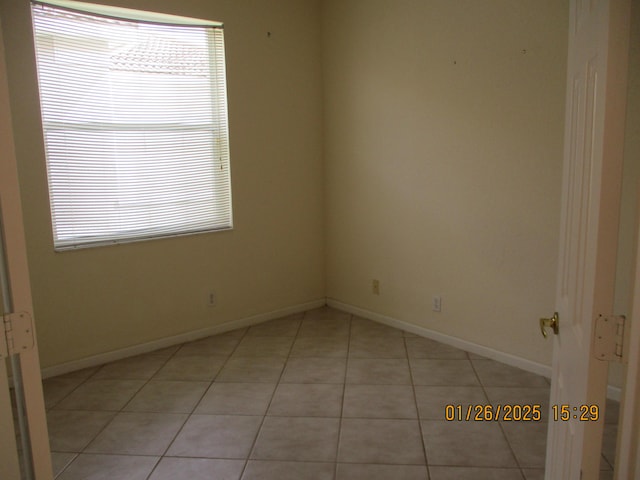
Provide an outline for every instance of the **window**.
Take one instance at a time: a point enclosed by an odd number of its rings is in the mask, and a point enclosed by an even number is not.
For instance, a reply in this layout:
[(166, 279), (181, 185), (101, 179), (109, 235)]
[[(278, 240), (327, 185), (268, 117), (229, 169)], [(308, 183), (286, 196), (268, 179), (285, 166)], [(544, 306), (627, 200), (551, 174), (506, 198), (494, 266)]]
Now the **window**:
[(32, 3), (33, 20), (54, 241), (57, 250), (232, 228), (229, 151), (223, 30), (221, 25), (178, 17), (57, 0), (45, 3)]

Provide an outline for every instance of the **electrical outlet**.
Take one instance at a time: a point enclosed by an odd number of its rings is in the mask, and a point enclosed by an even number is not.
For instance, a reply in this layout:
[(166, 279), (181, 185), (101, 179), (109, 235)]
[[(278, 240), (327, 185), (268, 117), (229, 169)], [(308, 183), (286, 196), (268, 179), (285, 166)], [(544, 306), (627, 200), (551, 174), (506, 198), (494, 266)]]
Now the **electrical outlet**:
[(207, 303), (209, 307), (213, 307), (216, 306), (217, 301), (217, 297), (215, 291), (211, 290), (213, 291), (209, 291), (207, 298)]
[(373, 279), (372, 282), (372, 293), (375, 295), (380, 295), (380, 284), (379, 280), (375, 279)]
[(441, 312), (442, 310), (442, 300), (441, 296), (437, 295), (439, 296), (434, 296), (432, 299), (432, 310), (435, 312)]

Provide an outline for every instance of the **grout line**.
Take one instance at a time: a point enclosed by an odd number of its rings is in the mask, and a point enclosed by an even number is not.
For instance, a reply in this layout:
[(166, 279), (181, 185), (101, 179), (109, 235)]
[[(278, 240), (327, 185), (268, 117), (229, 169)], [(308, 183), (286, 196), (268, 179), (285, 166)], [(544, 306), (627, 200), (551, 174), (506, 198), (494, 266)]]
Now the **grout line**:
[[(152, 376), (147, 379), (142, 384), (118, 410), (88, 410), (80, 409), (66, 410), (67, 411), (107, 412), (114, 412), (113, 417), (107, 422), (103, 426), (77, 453), (79, 455), (85, 453), (87, 448), (97, 439), (99, 435), (103, 433), (113, 422), (118, 415), (124, 411), (124, 409), (131, 401), (161, 368), (168, 362), (172, 355), (171, 354), (165, 361), (156, 371)], [(102, 370), (105, 366), (116, 362), (112, 362), (102, 365), (98, 368), (82, 382), (71, 392), (63, 398), (67, 398), (82, 385), (86, 384)], [(136, 379), (103, 379), (106, 380), (131, 380), (135, 381)], [(72, 462), (69, 462), (62, 471), (67, 469)], [(55, 405), (57, 405), (65, 399), (63, 399)], [(101, 379), (93, 379), (98, 381)], [(58, 410), (61, 411), (66, 411), (64, 410)]]
[[(202, 396), (189, 415), (185, 425), (194, 414), (206, 394), (216, 382), (217, 379), (227, 365), (238, 348), (244, 339), (248, 337), (249, 327), (245, 327), (244, 332), (239, 337), (238, 341), (225, 360), (205, 391)], [(251, 451), (249, 449), (249, 456), (244, 459), (244, 464), (239, 478), (241, 478), (246, 468)], [(183, 426), (176, 435), (167, 449), (166, 453), (170, 447), (175, 441), (180, 432), (182, 432), (184, 425)], [(256, 435), (259, 431), (259, 428)]]
[(81, 453), (73, 452), (59, 452), (62, 453), (70, 453), (74, 456), (69, 460), (68, 460), (62, 469), (56, 474), (55, 473), (54, 479), (56, 479), (60, 477), (67, 469), (78, 457)]
[[(497, 423), (499, 427), (504, 439), (507, 444), (509, 449), (522, 477), (524, 478), (523, 466), (520, 463), (516, 455), (512, 445), (505, 431), (501, 421), (499, 420), (492, 423)], [(468, 360), (472, 368), (485, 397), (486, 401), (486, 405), (490, 405), (490, 400), (488, 394), (482, 381), (477, 371), (473, 361), (467, 351)]]
[[(240, 336), (238, 341), (221, 366), (218, 371), (213, 377), (190, 412), (186, 414), (186, 418), (171, 440), (147, 477), (150, 478), (157, 468), (162, 460), (166, 457), (167, 453), (184, 428), (184, 427), (192, 417), (195, 411), (208, 391), (215, 382), (215, 380), (231, 357), (244, 337), (246, 336), (248, 329)], [(178, 348), (171, 354), (163, 365), (153, 376), (149, 381), (151, 381), (154, 376), (172, 359), (176, 358), (178, 353), (185, 344), (190, 342), (185, 342), (187, 343), (180, 344)], [(168, 413), (166, 412), (158, 412), (161, 413)]]
[[(147, 379), (139, 389), (134, 392), (129, 400), (118, 410), (86, 410), (82, 409), (64, 410), (61, 409), (56, 411), (79, 412), (77, 411), (90, 412), (96, 412), (100, 413), (105, 412), (109, 412), (114, 413), (113, 417), (107, 422), (103, 426), (78, 452), (57, 452), (60, 453), (72, 453), (74, 456), (54, 478), (57, 478), (70, 467), (80, 455), (84, 454), (89, 446), (114, 420), (123, 410), (137, 394), (151, 379)], [(94, 372), (81, 382), (70, 392), (59, 401), (56, 406), (79, 388), (80, 386), (85, 384), (101, 370), (107, 364), (103, 364)], [(110, 453), (91, 453), (91, 454), (114, 455)], [(158, 457), (158, 461), (155, 465), (159, 462), (161, 457)], [(139, 455), (130, 455), (134, 457)], [(108, 381), (112, 379), (104, 379)], [(51, 410), (56, 407), (52, 407)]]
[[(248, 451), (247, 457), (239, 478), (241, 479), (244, 475), (256, 445), (258, 437), (259, 437), (268, 414), (270, 408), (277, 391), (280, 384), (290, 358), (293, 347), (298, 337), (298, 335), (307, 312), (305, 312), (299, 322), (295, 336), (294, 336), (290, 346), (281, 371), (279, 375), (269, 401), (262, 416), (262, 420), (257, 430), (251, 446)], [(249, 328), (244, 334), (248, 336)]]
[(342, 387), (342, 398), (338, 428), (338, 435), (336, 447), (336, 459), (334, 465), (334, 479), (337, 479), (338, 473), (339, 455), (344, 414), (345, 399), (346, 395), (347, 377), (349, 368), (351, 344), (353, 324), (353, 314), (349, 314), (348, 321), (347, 349), (345, 361), (345, 368)]
[[(170, 355), (166, 359), (162, 364), (143, 384), (130, 398), (113, 417), (93, 438), (83, 449), (83, 453), (85, 452), (87, 447), (110, 425), (119, 414), (124, 412), (124, 410), (144, 387), (149, 384), (158, 372), (164, 368), (180, 349), (179, 347)], [(158, 456), (157, 460), (150, 472), (147, 478), (151, 476), (174, 441), (179, 432), (181, 431), (187, 421), (191, 417), (187, 415), (184, 421), (173, 437), (174, 438), (170, 441), (162, 454)], [(96, 371), (91, 377), (95, 376), (104, 366), (104, 365)], [(149, 412), (139, 412), (142, 413), (151, 413)], [(132, 456), (138, 456), (136, 455), (129, 454)]]
[[(288, 352), (284, 357), (284, 363), (281, 371), (276, 381), (275, 386), (263, 415), (248, 453), (245, 459), (239, 458), (235, 460), (245, 460), (240, 476), (244, 475), (262, 429), (270, 408), (275, 398), (275, 395), (280, 385), (284, 385), (282, 382), (289, 360), (296, 358), (306, 358), (291, 356), (297, 340), (308, 337), (300, 337), (300, 335), (305, 319), (307, 319), (309, 312), (304, 312), (300, 318), (297, 318), (298, 322), (295, 335), (287, 337), (293, 339), (288, 348)], [(110, 412), (114, 415), (87, 443), (79, 452), (60, 452), (63, 453), (69, 453), (73, 456), (58, 473), (57, 478), (77, 460), (78, 456), (86, 452), (88, 447), (114, 420), (119, 414), (124, 413), (126, 408), (140, 392), (143, 388), (153, 381), (156, 375), (173, 359), (177, 357), (183, 345), (182, 343), (173, 353), (169, 354), (159, 368), (150, 377), (143, 381), (141, 385), (122, 406), (117, 410), (65, 410), (69, 411)], [(250, 336), (249, 331), (249, 327), (245, 327), (243, 333), (234, 338), (238, 339), (234, 347), (226, 357), (219, 369), (203, 392), (190, 413), (186, 413), (186, 418), (164, 451), (160, 456), (154, 455), (118, 454), (119, 455), (139, 457), (157, 457), (157, 461), (151, 470), (149, 476), (153, 475), (162, 460), (184, 428), (186, 424), (192, 417), (206, 394), (212, 387), (243, 341)], [(338, 428), (338, 434), (334, 467), (334, 479), (338, 474), (338, 456), (340, 449), (341, 434), (343, 425), (346, 396), (347, 377), (351, 360), (352, 348), (351, 342), (353, 338), (354, 328), (353, 320), (354, 314), (349, 312), (347, 319), (348, 324), (347, 347), (345, 362), (345, 368), (342, 380), (342, 398), (339, 417)], [(422, 445), (427, 474), (427, 478), (431, 478), (430, 475), (425, 438), (425, 432), (423, 431), (422, 420), (418, 406), (416, 387), (413, 373), (411, 360), (409, 357), (409, 337), (403, 336), (403, 345), (409, 370), (412, 391)], [(94, 380), (101, 380), (96, 377), (104, 366), (116, 362), (109, 362), (98, 367), (85, 378), (79, 379), (77, 385), (49, 408), (48, 411), (53, 411), (62, 402), (82, 386)], [(540, 469), (541, 467), (522, 466), (518, 460), (512, 445), (507, 435), (502, 421), (498, 421), (499, 427), (511, 453), (515, 462), (515, 466), (511, 467), (499, 467), (502, 468), (509, 468), (513, 470), (518, 470), (522, 477), (525, 478), (525, 469), (531, 468), (536, 469)], [(485, 386), (481, 380), (473, 358), (466, 352), (465, 357), (470, 364), (485, 398), (486, 404), (491, 404), (487, 390), (490, 386)], [(282, 337), (282, 335), (261, 335), (255, 337)], [(104, 380), (143, 380), (141, 379), (123, 379), (116, 378)], [(134, 413), (174, 413), (172, 412), (131, 412)], [(97, 455), (116, 455), (112, 453), (94, 453)], [(288, 415), (274, 415), (274, 417), (285, 417)], [(305, 382), (308, 384), (317, 384), (320, 382)], [(183, 458), (202, 458), (200, 457), (180, 457)], [(366, 419), (371, 417), (353, 417)], [(608, 460), (603, 456), (607, 465)], [(329, 383), (335, 385), (339, 385), (339, 383)], [(152, 355), (152, 352), (143, 355)], [(207, 380), (199, 382), (204, 384)], [(397, 418), (393, 418), (389, 420), (397, 420)], [(330, 462), (318, 462), (321, 463), (332, 463)], [(489, 468), (500, 468), (498, 467), (486, 467)], [(302, 464), (306, 461), (300, 461)], [(251, 416), (259, 416), (253, 415), (247, 414)], [(182, 380), (186, 382), (189, 380)]]
[[(79, 381), (79, 383), (69, 392), (51, 406), (47, 411), (53, 410), (63, 401), (76, 391), (79, 387), (83, 385), (100, 371), (105, 364), (99, 366), (93, 367), (88, 367), (96, 370), (85, 378)], [(56, 378), (55, 376), (51, 378)]]
[(405, 349), (409, 371), (410, 379), (417, 419), (420, 436), (425, 463), (425, 469), (427, 473), (427, 479), (430, 479), (431, 477), (426, 446), (424, 438), (425, 437), (424, 432), (422, 426), (422, 421), (421, 416), (419, 410), (416, 391), (413, 374), (413, 371), (409, 356), (409, 353), (407, 345), (407, 337), (403, 336), (403, 342)]

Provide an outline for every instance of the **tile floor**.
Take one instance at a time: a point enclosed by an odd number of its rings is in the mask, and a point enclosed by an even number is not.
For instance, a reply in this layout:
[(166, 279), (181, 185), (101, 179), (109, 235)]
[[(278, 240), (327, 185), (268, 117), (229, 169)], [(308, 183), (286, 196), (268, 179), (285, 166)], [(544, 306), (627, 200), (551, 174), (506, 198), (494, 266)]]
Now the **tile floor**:
[[(545, 453), (546, 422), (446, 422), (445, 404), (539, 404), (546, 415), (549, 392), (549, 380), (485, 358), (329, 308), (322, 308), (98, 367), (44, 380), (44, 384), (54, 468), (58, 480), (118, 479), (123, 480), (211, 479), (228, 480), (464, 479), (525, 480), (542, 479)], [(610, 478), (615, 440), (615, 405), (609, 414), (602, 463), (602, 478)]]

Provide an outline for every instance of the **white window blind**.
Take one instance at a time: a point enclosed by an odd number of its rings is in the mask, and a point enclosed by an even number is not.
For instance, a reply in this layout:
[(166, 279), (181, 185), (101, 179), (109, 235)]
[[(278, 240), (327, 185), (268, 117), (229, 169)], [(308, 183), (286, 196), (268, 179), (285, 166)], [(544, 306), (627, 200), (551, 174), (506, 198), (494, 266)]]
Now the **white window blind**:
[(232, 228), (229, 150), (223, 28), (210, 25), (167, 23), (128, 19), (76, 10), (45, 3), (32, 3), (32, 9), (54, 240), (56, 250)]

